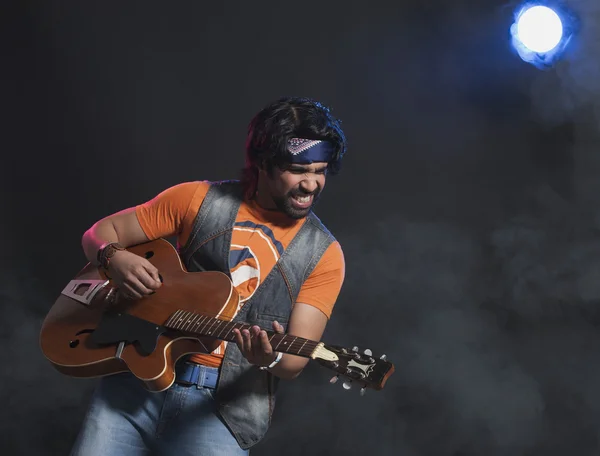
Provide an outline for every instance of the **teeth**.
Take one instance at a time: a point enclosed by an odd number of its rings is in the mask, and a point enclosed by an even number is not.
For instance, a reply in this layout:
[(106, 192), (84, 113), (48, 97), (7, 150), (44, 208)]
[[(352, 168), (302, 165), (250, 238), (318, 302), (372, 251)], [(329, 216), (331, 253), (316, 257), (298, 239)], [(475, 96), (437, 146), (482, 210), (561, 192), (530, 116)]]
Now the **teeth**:
[(296, 200), (301, 203), (306, 203), (310, 201), (311, 197), (311, 195), (307, 196), (301, 197), (295, 197)]

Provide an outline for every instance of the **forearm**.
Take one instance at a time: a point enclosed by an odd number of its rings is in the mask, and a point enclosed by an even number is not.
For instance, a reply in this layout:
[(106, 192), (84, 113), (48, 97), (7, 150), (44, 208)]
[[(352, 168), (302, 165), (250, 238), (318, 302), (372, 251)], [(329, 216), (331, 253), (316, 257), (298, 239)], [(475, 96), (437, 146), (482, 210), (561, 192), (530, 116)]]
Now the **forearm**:
[(287, 354), (283, 354), (282, 359), (272, 368), (267, 370), (271, 373), (277, 377), (286, 380), (292, 380), (299, 376), (302, 371), (306, 365), (308, 361), (306, 358), (296, 356)]
[(92, 264), (97, 265), (97, 252), (104, 244), (112, 242), (120, 242), (119, 238), (113, 224), (108, 220), (103, 220), (96, 223), (85, 232), (82, 238), (82, 246), (86, 257)]
[[(303, 303), (296, 303), (290, 318), (287, 330), (287, 334), (315, 341), (320, 340), (324, 332), (328, 319), (325, 314), (314, 306)], [(309, 358), (288, 354), (284, 354), (279, 363), (269, 370), (272, 374), (280, 378), (290, 380), (298, 377), (309, 361)], [(283, 327), (280, 331), (283, 332)]]

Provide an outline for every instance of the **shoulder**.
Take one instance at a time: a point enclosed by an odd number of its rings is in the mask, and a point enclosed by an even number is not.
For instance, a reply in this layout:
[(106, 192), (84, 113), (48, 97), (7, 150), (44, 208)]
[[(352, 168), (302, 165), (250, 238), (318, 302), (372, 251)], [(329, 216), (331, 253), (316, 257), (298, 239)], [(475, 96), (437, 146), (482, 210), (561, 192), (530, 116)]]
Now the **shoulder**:
[(200, 192), (207, 193), (210, 187), (210, 182), (206, 181), (191, 181), (177, 184), (167, 188), (160, 193), (159, 196), (163, 195), (177, 198), (180, 197), (192, 197)]
[(316, 269), (322, 270), (334, 270), (342, 272), (342, 276), (345, 269), (345, 259), (343, 251), (341, 245), (338, 240), (333, 240), (324, 253), (316, 267)]
[(214, 192), (215, 196), (232, 196), (236, 198), (242, 198), (244, 189), (242, 183), (238, 180), (223, 180), (219, 181), (203, 181), (203, 183), (206, 187), (206, 193), (210, 190)]
[(308, 219), (316, 231), (322, 238), (322, 242), (326, 242), (328, 245), (320, 259), (316, 267), (314, 272), (321, 273), (328, 270), (335, 270), (343, 272), (345, 268), (345, 262), (343, 250), (340, 243), (314, 212), (311, 213)]
[(153, 198), (137, 206), (136, 211), (139, 217), (145, 219), (161, 219), (165, 217), (171, 218), (180, 222), (185, 218), (190, 209), (200, 204), (208, 191), (210, 185), (205, 181), (195, 181), (193, 182), (185, 182), (174, 185), (163, 190)]
[(307, 218), (307, 221), (325, 237), (332, 242), (337, 242), (334, 236), (331, 232), (314, 212), (310, 212)]
[(328, 318), (330, 317), (344, 282), (345, 276), (345, 265), (343, 252), (339, 242), (333, 241), (328, 247), (311, 273), (302, 286), (297, 298), (297, 302), (314, 306), (323, 312)]
[(187, 209), (191, 206), (201, 203), (207, 194), (210, 188), (210, 182), (206, 181), (191, 181), (177, 184), (167, 188), (159, 193), (154, 199), (149, 202), (150, 204), (157, 203), (174, 207), (179, 207), (182, 209)]

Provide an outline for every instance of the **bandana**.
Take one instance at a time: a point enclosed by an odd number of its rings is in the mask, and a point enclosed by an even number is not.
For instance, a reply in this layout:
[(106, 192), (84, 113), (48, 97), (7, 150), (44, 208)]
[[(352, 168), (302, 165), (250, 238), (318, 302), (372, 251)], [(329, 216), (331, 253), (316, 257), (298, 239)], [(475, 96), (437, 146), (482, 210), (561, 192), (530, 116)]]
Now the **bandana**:
[(334, 148), (332, 144), (327, 141), (298, 138), (292, 138), (288, 140), (288, 151), (290, 154), (290, 162), (298, 164), (310, 164), (316, 162), (329, 162), (332, 158), (334, 154)]

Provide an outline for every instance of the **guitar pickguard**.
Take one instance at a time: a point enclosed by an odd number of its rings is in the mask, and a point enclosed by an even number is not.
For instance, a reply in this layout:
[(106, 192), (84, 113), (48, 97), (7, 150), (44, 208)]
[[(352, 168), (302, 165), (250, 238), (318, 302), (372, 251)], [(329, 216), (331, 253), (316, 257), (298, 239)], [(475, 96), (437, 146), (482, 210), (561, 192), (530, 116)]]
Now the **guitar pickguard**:
[(139, 352), (144, 356), (150, 355), (156, 348), (159, 336), (166, 332), (168, 329), (164, 327), (128, 314), (114, 313), (105, 313), (97, 328), (93, 331), (89, 339), (92, 343), (100, 345), (117, 345), (122, 342), (127, 343), (138, 343)]

